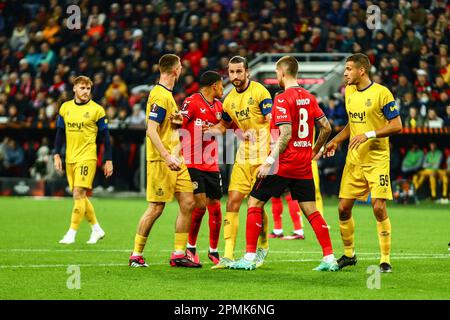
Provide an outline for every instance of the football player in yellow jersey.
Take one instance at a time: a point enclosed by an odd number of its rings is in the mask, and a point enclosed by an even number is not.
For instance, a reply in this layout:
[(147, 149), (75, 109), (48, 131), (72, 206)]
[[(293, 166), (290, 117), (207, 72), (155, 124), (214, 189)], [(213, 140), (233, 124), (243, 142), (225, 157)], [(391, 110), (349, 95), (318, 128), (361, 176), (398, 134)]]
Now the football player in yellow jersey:
[[(265, 160), (270, 150), (270, 122), (272, 102), (271, 96), (267, 89), (259, 83), (250, 80), (247, 59), (238, 55), (230, 59), (228, 67), (229, 78), (234, 87), (224, 100), (223, 107), (223, 115), (220, 123), (208, 129), (209, 134), (223, 134), (226, 130), (231, 128), (233, 123), (239, 128), (239, 134), (244, 141), (240, 145), (236, 155), (228, 190), (228, 198), (224, 223), (224, 231), (225, 247), (224, 254), (219, 263), (211, 268), (228, 268), (234, 261), (234, 253), (239, 221), (238, 213), (244, 198), (248, 196), (256, 179), (257, 169)], [(261, 266), (268, 251), (268, 215), (264, 213), (263, 227), (259, 241), (257, 253), (257, 266)]]
[(181, 73), (182, 67), (179, 56), (171, 54), (164, 54), (159, 61), (160, 77), (159, 82), (150, 92), (147, 104), (147, 130), (146, 147), (147, 169), (147, 194), (148, 208), (140, 219), (135, 237), (134, 249), (129, 259), (129, 266), (134, 267), (148, 267), (143, 257), (143, 252), (152, 226), (162, 213), (166, 203), (171, 201), (175, 195), (180, 207), (180, 211), (176, 219), (174, 251), (169, 262), (171, 266), (194, 267), (201, 267), (201, 265), (192, 261), (185, 253), (192, 213), (195, 204), (192, 184), (188, 170), (180, 153), (181, 149), (178, 125), (182, 124), (183, 118), (173, 97), (172, 90)]
[(347, 83), (345, 94), (346, 109), (349, 121), (345, 128), (326, 145), (324, 152), (325, 157), (333, 156), (338, 145), (347, 139), (350, 139), (347, 156), (340, 187), (339, 214), (341, 236), (344, 246), (344, 255), (338, 260), (339, 268), (351, 265), (355, 265), (357, 261), (354, 249), (354, 222), (352, 216), (352, 209), (356, 199), (367, 200), (370, 191), (373, 210), (377, 223), (377, 228), (381, 254), (380, 265), (380, 272), (392, 272), (390, 259), (391, 239), (391, 226), (386, 207), (386, 200), (392, 200), (392, 194), (389, 173), (390, 158), (389, 143), (389, 136), (400, 133), (402, 129), (402, 122), (392, 93), (385, 87), (372, 81), (369, 76), (370, 68), (370, 61), (366, 55), (358, 53), (348, 57), (346, 61), (344, 76)]
[(85, 215), (93, 230), (87, 244), (94, 244), (106, 235), (97, 221), (94, 208), (86, 194), (87, 190), (92, 188), (92, 184), (95, 174), (97, 162), (97, 151), (96, 140), (98, 133), (104, 138), (105, 152), (104, 158), (105, 162), (104, 173), (107, 178), (112, 175), (113, 169), (110, 139), (105, 112), (102, 107), (90, 99), (92, 82), (88, 77), (80, 76), (74, 79), (74, 99), (62, 104), (57, 120), (57, 129), (55, 145), (54, 165), (56, 170), (62, 172), (61, 148), (66, 142), (66, 170), (69, 186), (73, 193), (74, 205), (72, 213), (70, 229), (59, 243), (64, 244), (71, 244), (75, 242), (75, 237), (80, 224)]

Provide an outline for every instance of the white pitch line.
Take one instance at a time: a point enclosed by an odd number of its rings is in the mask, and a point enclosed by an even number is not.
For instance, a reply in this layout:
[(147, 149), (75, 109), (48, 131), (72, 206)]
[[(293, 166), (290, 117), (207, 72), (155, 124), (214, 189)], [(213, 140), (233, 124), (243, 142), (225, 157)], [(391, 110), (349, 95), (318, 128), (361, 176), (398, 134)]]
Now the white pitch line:
[[(54, 253), (63, 252), (61, 253), (70, 252), (83, 252), (87, 253), (92, 252), (131, 252), (131, 249), (36, 249), (38, 248), (32, 249), (12, 248), (10, 249), (0, 249), (0, 253), (3, 252), (33, 252), (37, 253), (41, 252), (46, 253), (50, 252)], [(430, 256), (442, 256), (449, 257), (450, 254), (446, 253), (393, 253), (392, 256), (421, 256), (425, 257)], [(269, 250), (269, 254), (321, 254), (321, 251), (287, 251)], [(357, 252), (357, 256), (366, 255), (379, 255), (379, 252)], [(152, 252), (171, 252), (171, 250), (156, 250)], [(199, 253), (207, 253), (209, 250), (198, 250)]]
[[(83, 264), (69, 263), (67, 264), (34, 264), (12, 265), (0, 265), (0, 269), (5, 269), (28, 268), (66, 268), (70, 265), (76, 265), (80, 267), (124, 267), (129, 265), (125, 263), (117, 263), (95, 264)], [(450, 258), (450, 255), (441, 256), (437, 256), (424, 257), (420, 256), (398, 257), (392, 257), (393, 260), (405, 260), (414, 259), (418, 260), (423, 259), (445, 259)], [(277, 263), (288, 262), (318, 262), (320, 259), (284, 259), (282, 260), (268, 260), (266, 265)], [(167, 263), (149, 263), (149, 267), (154, 266), (168, 265)], [(360, 258), (357, 260), (367, 261), (376, 260), (376, 258)]]

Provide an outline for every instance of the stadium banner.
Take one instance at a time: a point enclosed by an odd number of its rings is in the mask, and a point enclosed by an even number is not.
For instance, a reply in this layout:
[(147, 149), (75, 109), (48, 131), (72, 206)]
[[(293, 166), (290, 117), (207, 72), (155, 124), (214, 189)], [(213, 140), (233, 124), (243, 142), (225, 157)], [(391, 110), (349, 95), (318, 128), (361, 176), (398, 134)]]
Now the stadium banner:
[(43, 180), (37, 181), (33, 179), (25, 178), (0, 178), (0, 195), (5, 196), (45, 196), (45, 183)]
[(35, 197), (44, 196), (52, 196), (56, 197), (71, 196), (70, 188), (68, 188), (67, 181), (62, 179), (48, 181), (42, 180), (37, 180), (29, 178), (10, 178), (0, 177), (0, 196), (37, 196)]

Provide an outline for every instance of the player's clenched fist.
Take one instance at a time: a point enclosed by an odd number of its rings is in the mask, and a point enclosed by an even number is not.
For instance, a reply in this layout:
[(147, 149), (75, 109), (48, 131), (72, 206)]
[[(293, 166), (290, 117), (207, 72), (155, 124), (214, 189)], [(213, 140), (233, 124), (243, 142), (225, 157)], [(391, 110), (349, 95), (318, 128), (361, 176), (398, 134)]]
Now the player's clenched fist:
[(323, 152), (323, 156), (324, 158), (333, 157), (335, 154), (336, 148), (337, 150), (338, 145), (335, 141), (331, 140), (331, 141), (327, 143), (325, 147)]

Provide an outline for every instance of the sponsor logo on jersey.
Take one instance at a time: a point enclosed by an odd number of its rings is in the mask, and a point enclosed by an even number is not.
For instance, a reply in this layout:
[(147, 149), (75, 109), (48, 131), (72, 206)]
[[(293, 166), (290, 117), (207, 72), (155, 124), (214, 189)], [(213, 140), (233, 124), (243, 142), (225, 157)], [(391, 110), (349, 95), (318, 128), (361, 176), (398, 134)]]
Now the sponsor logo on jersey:
[(200, 108), (201, 115), (202, 114), (206, 114), (206, 109), (204, 109)]
[(286, 114), (286, 109), (282, 107), (277, 106), (277, 108), (276, 106), (277, 110), (279, 110), (281, 113)]
[(282, 103), (286, 100), (283, 99), (278, 99), (278, 103)]
[(69, 129), (77, 129), (78, 131), (82, 130), (84, 126), (84, 122), (67, 122), (67, 125)]
[(246, 120), (250, 118), (250, 111), (248, 106), (246, 109), (239, 111), (235, 111), (235, 114), (238, 121), (241, 121)]
[(353, 120), (358, 120), (358, 122), (365, 122), (366, 112), (353, 112), (349, 111), (349, 117)]

